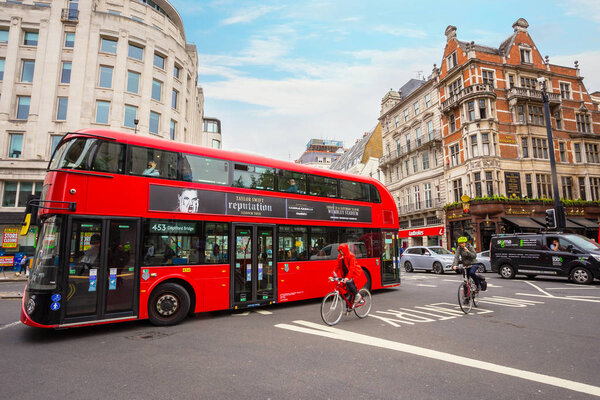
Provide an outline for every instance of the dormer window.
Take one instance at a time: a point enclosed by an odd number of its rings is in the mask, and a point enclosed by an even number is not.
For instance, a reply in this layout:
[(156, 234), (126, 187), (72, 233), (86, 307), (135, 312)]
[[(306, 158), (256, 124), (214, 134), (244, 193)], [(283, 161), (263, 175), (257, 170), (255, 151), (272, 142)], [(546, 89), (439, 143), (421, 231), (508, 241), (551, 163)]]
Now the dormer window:
[(521, 63), (527, 63), (531, 64), (532, 62), (531, 54), (531, 50), (522, 48), (520, 50)]
[(457, 66), (457, 59), (456, 52), (453, 52), (452, 54), (447, 57), (448, 69), (449, 70)]

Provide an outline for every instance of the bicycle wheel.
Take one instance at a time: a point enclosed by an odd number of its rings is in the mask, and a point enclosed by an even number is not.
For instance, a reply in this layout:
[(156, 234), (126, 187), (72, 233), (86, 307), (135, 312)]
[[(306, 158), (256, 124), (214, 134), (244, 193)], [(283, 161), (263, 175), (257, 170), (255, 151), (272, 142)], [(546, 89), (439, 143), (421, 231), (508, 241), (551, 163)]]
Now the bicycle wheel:
[(337, 324), (341, 319), (343, 312), (345, 304), (339, 293), (335, 292), (331, 292), (325, 296), (322, 302), (321, 309), (321, 315), (322, 319), (327, 325), (332, 326)]
[(478, 296), (479, 294), (477, 290), (472, 290), (474, 289), (478, 288), (477, 287), (473, 279), (471, 278), (469, 282), (469, 285), (471, 289), (470, 291), (472, 295), (471, 294), (471, 299), (474, 307), (477, 307), (478, 305), (477, 303), (479, 299), (478, 300)]
[(357, 317), (361, 318), (365, 318), (369, 313), (371, 309), (372, 304), (372, 300), (371, 293), (367, 289), (363, 288), (359, 292), (362, 298), (358, 303), (354, 305), (354, 311)]
[(459, 287), (458, 294), (458, 302), (461, 309), (466, 315), (472, 310), (472, 305), (470, 289), (467, 283), (463, 282)]

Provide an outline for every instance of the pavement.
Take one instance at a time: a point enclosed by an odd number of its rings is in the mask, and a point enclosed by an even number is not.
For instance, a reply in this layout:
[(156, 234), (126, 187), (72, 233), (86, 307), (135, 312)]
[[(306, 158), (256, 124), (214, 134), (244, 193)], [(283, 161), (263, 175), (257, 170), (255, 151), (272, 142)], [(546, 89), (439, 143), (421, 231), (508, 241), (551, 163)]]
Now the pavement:
[[(27, 276), (24, 274), (18, 274), (13, 271), (2, 271), (0, 274), (0, 283), (5, 282), (20, 282), (20, 281), (24, 282), (27, 280)], [(18, 299), (22, 298), (23, 293), (16, 291), (3, 291), (1, 286), (0, 288), (0, 299)]]

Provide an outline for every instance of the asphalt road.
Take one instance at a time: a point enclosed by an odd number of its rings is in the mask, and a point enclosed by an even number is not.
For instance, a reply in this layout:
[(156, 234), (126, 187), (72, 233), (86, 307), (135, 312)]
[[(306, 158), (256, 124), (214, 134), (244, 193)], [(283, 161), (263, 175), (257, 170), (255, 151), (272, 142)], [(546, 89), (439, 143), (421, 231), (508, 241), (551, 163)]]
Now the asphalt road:
[[(14, 323), (18, 318), (19, 300), (0, 299), (0, 343), (4, 370), (0, 377), (3, 398), (36, 399), (42, 398), (113, 399), (461, 399), (587, 399), (600, 397), (599, 366), (600, 282), (590, 286), (573, 285), (564, 280), (502, 280), (497, 275), (487, 274), (489, 289), (481, 295), (480, 307), (466, 317), (459, 309), (456, 300), (460, 277), (452, 274), (404, 273), (402, 287), (374, 293), (372, 316), (361, 321), (353, 315), (345, 316), (339, 325), (331, 329), (320, 321), (320, 300), (272, 306), (245, 312), (224, 312), (201, 314), (174, 327), (157, 328), (144, 321), (114, 325), (55, 331), (37, 329)], [(21, 290), (23, 283), (0, 283), (0, 293)]]

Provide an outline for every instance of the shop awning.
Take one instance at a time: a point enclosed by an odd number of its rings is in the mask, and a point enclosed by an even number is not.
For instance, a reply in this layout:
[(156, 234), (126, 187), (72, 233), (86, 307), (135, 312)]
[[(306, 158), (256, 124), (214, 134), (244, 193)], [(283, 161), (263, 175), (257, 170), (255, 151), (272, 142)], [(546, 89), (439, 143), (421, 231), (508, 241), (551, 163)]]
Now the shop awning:
[(531, 218), (527, 217), (513, 217), (504, 216), (502, 219), (512, 224), (522, 228), (527, 228), (538, 229), (542, 228), (542, 226)]
[(600, 228), (598, 223), (582, 217), (568, 217), (567, 220), (579, 225), (580, 225), (586, 228), (592, 228), (596, 229)]
[[(565, 219), (566, 224), (565, 228), (576, 229), (582, 229), (585, 227), (580, 224), (575, 223), (571, 220), (573, 220), (576, 218)], [(541, 224), (545, 227), (545, 219), (540, 217), (532, 217), (530, 218), (534, 220), (538, 223)], [(596, 225), (594, 225), (594, 227), (599, 227)], [(586, 218), (582, 218), (580, 219), (584, 219)]]

